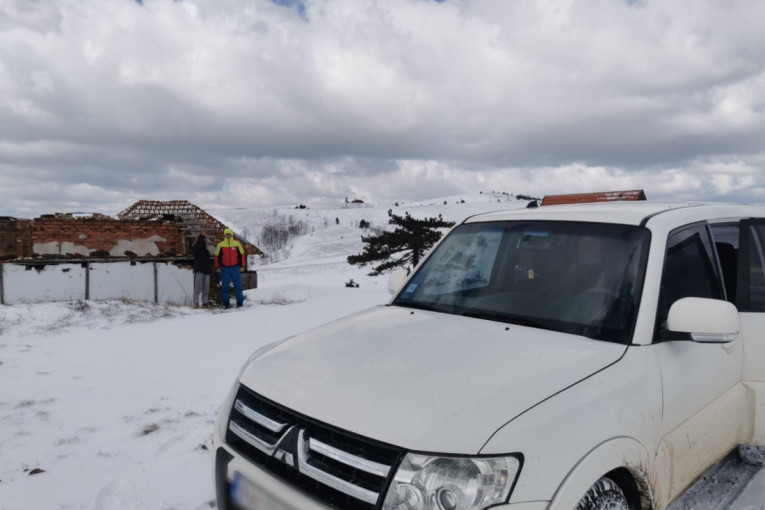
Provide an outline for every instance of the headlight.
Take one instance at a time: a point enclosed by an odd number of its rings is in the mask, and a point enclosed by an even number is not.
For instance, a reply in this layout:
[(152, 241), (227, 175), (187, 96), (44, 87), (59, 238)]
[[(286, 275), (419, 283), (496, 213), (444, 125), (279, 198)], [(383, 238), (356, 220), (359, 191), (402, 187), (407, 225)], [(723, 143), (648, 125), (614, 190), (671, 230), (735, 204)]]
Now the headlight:
[(382, 510), (480, 510), (506, 501), (520, 468), (520, 460), (515, 457), (475, 457), (465, 458), (437, 457), (410, 453), (403, 460), (386, 495)]

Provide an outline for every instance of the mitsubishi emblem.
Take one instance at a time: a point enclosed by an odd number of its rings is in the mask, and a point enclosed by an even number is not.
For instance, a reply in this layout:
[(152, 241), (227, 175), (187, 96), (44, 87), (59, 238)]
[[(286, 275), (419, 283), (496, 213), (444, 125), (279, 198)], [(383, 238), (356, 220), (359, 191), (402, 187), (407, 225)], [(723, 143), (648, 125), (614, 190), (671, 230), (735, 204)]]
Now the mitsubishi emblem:
[(273, 456), (275, 458), (294, 468), (295, 467), (293, 454), (288, 452), (283, 449), (279, 448)]

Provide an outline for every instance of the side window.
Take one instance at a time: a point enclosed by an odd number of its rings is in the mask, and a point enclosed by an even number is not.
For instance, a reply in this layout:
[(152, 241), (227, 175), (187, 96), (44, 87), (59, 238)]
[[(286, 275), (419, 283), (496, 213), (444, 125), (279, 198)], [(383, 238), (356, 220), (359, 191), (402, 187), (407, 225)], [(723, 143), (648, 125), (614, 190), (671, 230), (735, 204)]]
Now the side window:
[(737, 304), (737, 284), (739, 276), (738, 271), (739, 247), (739, 241), (740, 229), (738, 223), (724, 223), (710, 226), (719, 260), (726, 292), (726, 299), (733, 304)]
[(661, 288), (658, 305), (655, 341), (685, 339), (688, 335), (666, 332), (666, 321), (669, 309), (674, 302), (685, 297), (697, 297), (723, 299), (722, 283), (716, 268), (712, 242), (706, 224), (698, 224), (675, 230), (669, 235), (661, 283)]
[(765, 220), (747, 220), (742, 223), (741, 239), (741, 265), (743, 269), (739, 275), (738, 284), (741, 289), (739, 293), (739, 300), (737, 304), (740, 310), (761, 312), (765, 310)]

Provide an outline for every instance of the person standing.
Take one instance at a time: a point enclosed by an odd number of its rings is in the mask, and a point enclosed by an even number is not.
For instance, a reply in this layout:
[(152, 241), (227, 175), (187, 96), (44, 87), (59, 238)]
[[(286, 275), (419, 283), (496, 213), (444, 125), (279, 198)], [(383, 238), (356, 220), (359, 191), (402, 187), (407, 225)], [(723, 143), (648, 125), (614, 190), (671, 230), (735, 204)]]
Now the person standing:
[(192, 248), (194, 260), (193, 272), (194, 276), (193, 307), (196, 308), (200, 306), (200, 297), (202, 307), (207, 307), (209, 304), (209, 298), (210, 276), (212, 268), (212, 259), (211, 254), (207, 246), (207, 240), (203, 231), (198, 236)]
[(243, 305), (244, 297), (242, 292), (242, 288), (240, 271), (246, 268), (246, 257), (242, 245), (233, 237), (233, 233), (231, 229), (226, 228), (224, 231), (224, 239), (217, 245), (215, 253), (215, 267), (220, 270), (221, 290), (221, 295), (224, 308), (229, 308), (229, 283), (233, 282), (234, 287), (236, 294), (236, 303), (238, 308)]

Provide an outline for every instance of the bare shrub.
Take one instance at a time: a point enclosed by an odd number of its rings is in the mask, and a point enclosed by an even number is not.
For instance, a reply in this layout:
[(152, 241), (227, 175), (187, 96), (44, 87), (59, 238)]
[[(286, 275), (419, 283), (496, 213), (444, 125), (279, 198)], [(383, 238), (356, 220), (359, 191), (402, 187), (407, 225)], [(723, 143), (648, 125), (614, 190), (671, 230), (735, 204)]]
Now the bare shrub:
[(309, 233), (309, 224), (304, 220), (295, 219), (292, 215), (278, 215), (275, 211), (273, 216), (269, 220), (263, 227), (260, 235), (259, 242), (260, 248), (267, 253), (271, 262), (281, 260), (289, 255), (289, 244), (291, 240), (299, 236)]

